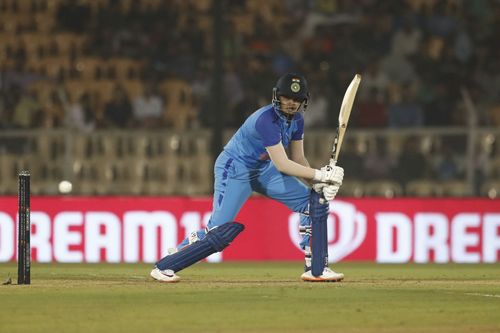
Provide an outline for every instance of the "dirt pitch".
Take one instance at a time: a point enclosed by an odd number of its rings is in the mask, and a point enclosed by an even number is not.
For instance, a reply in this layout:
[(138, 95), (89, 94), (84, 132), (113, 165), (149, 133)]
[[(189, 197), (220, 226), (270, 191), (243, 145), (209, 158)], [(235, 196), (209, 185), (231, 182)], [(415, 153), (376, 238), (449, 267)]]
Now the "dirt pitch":
[(0, 277), (3, 281), (12, 276), (14, 285), (0, 285), (0, 333), (29, 332), (121, 332), (378, 332), (500, 332), (500, 268), (498, 264), (490, 265), (379, 265), (364, 263), (339, 263), (332, 268), (346, 274), (346, 280), (340, 283), (305, 283), (300, 281), (301, 263), (295, 262), (258, 263), (242, 262), (241, 263), (199, 264), (180, 273), (182, 281), (176, 284), (163, 284), (149, 279), (151, 265), (135, 264), (34, 264), (32, 270), (32, 284), (28, 286), (16, 286), (16, 263), (0, 264)]

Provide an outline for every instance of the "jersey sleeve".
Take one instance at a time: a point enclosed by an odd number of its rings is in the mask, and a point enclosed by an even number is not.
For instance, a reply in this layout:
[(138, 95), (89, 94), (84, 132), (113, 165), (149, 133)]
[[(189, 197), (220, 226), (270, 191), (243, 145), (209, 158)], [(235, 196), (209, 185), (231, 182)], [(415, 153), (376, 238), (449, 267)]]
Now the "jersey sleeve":
[(304, 130), (304, 119), (302, 116), (301, 118), (297, 120), (297, 126), (296, 130), (292, 133), (291, 139), (294, 140), (303, 140)]
[(279, 126), (267, 112), (260, 115), (255, 124), (255, 129), (262, 139), (264, 147), (272, 146), (278, 144), (281, 140), (281, 134)]

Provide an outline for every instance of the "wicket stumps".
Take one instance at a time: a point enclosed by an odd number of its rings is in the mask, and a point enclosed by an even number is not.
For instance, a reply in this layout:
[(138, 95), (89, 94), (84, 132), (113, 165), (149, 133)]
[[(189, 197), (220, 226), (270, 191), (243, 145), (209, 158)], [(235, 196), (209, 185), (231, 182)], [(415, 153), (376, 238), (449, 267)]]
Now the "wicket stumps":
[(30, 246), (30, 175), (29, 171), (21, 171), (19, 174), (19, 187), (18, 196), (19, 202), (18, 209), (19, 213), (18, 226), (18, 284), (30, 284), (31, 247)]

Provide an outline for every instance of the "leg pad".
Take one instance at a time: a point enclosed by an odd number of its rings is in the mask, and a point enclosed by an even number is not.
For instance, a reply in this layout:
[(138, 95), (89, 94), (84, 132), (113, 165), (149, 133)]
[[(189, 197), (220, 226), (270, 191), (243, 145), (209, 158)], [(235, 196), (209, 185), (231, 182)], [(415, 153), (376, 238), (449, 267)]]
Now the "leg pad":
[(327, 221), (329, 210), (329, 204), (320, 204), (320, 195), (313, 190), (311, 191), (309, 210), (312, 228), (311, 246), (312, 254), (312, 274), (317, 277), (323, 274), (323, 270), (328, 264), (328, 255), (327, 232)]
[(180, 251), (162, 258), (159, 262), (156, 263), (156, 267), (161, 270), (172, 270), (176, 272), (188, 267), (214, 253), (219, 252), (226, 248), (244, 229), (244, 225), (237, 222), (230, 222), (222, 225), (209, 231), (203, 239), (185, 247)]

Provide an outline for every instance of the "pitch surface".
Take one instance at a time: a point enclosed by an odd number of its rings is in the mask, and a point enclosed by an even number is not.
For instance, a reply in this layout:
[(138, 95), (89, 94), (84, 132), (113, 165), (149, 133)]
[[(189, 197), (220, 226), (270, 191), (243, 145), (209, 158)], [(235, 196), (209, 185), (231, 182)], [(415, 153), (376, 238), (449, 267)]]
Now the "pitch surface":
[[(180, 273), (182, 281), (176, 284), (163, 284), (149, 279), (151, 265), (107, 264), (34, 264), (32, 270), (32, 284), (28, 286), (0, 285), (0, 332), (121, 332), (379, 332), (500, 332), (500, 269), (498, 265), (379, 265), (364, 263), (341, 263), (332, 267), (346, 275), (345, 281), (338, 283), (305, 283), (300, 281), (301, 264), (293, 262), (256, 263), (243, 262), (216, 264), (198, 264)], [(4, 281), (10, 272), (15, 282), (16, 263), (0, 264), (0, 276)]]

